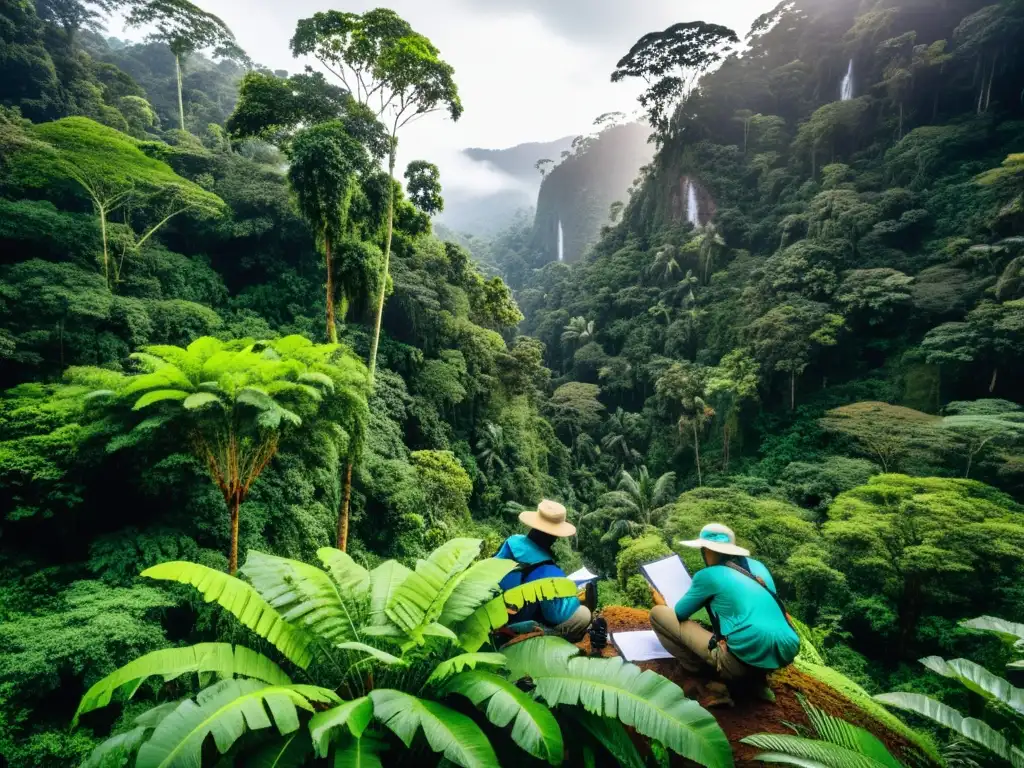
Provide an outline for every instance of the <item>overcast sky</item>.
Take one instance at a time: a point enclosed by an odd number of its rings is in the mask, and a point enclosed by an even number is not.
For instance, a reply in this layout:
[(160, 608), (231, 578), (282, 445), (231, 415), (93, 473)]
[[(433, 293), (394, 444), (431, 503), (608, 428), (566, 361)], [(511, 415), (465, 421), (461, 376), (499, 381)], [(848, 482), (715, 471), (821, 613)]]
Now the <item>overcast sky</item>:
[[(729, 25), (743, 38), (753, 19), (773, 6), (777, 0), (725, 0), (715, 3), (697, 3), (690, 0), (389, 0), (349, 0), (333, 4), (322, 0), (194, 0), (198, 5), (224, 19), (252, 59), (273, 69), (300, 70), (306, 62), (293, 59), (288, 45), (298, 19), (332, 7), (359, 13), (384, 4), (399, 13), (439, 48), (444, 59), (453, 65), (465, 112), (457, 124), (434, 114), (409, 126), (400, 136), (400, 154), (405, 161), (420, 157), (450, 167), (458, 150), (465, 147), (503, 148), (530, 141), (546, 141), (587, 131), (596, 115), (610, 111), (635, 112), (640, 83), (610, 83), (610, 75), (617, 61), (642, 34), (681, 21), (702, 20)], [(143, 37), (138, 30), (122, 32), (114, 22), (109, 33), (135, 39)]]

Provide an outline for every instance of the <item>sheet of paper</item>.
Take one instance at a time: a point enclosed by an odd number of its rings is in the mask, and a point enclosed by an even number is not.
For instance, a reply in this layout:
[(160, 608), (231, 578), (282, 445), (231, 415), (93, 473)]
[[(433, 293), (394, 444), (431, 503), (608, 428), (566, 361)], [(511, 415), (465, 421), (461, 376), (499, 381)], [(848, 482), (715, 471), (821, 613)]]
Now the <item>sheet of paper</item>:
[(643, 661), (672, 658), (671, 654), (663, 646), (653, 630), (644, 631), (614, 632), (611, 637), (613, 643), (627, 661)]
[(669, 607), (673, 607), (688, 589), (693, 580), (677, 553), (660, 560), (641, 566), (641, 571), (654, 588), (660, 593)]
[(579, 585), (584, 583), (598, 579), (598, 575), (591, 572), (585, 567), (584, 567), (567, 576)]

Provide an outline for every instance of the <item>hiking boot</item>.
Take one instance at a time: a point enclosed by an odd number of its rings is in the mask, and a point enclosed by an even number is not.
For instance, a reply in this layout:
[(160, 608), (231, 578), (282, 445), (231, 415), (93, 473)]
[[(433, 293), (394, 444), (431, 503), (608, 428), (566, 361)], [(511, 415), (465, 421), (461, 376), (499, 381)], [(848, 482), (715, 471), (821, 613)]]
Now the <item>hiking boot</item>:
[(728, 688), (724, 683), (716, 682), (710, 682), (704, 688), (704, 695), (700, 701), (701, 705), (706, 708), (717, 707), (734, 707), (735, 703), (731, 696)]

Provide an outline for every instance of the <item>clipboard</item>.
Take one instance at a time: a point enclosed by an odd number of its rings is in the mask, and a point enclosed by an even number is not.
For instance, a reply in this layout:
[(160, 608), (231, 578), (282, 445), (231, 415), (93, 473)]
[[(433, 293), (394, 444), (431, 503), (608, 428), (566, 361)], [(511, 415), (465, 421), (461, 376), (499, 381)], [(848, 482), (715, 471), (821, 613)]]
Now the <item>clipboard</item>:
[(576, 583), (577, 587), (580, 587), (592, 581), (596, 581), (600, 578), (599, 575), (592, 573), (585, 567), (580, 569), (567, 576), (568, 578)]
[(652, 587), (660, 593), (669, 607), (673, 607), (689, 588), (693, 580), (677, 553), (659, 560), (640, 566), (640, 572)]

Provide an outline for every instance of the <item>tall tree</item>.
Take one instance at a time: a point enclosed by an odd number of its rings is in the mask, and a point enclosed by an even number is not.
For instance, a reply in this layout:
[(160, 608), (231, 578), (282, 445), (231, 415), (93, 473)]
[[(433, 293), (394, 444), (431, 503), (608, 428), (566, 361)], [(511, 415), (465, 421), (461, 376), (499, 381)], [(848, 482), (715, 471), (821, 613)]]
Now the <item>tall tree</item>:
[(612, 82), (618, 82), (628, 77), (641, 77), (649, 87), (639, 98), (655, 131), (655, 139), (661, 144), (669, 137), (675, 111), (691, 92), (702, 74), (719, 61), (739, 40), (735, 32), (727, 27), (697, 21), (676, 24), (662, 31), (649, 33), (640, 38), (625, 56), (620, 59), (611, 77)]
[(205, 336), (186, 347), (154, 346), (132, 356), (144, 372), (126, 377), (121, 385), (102, 393), (132, 403), (132, 411), (157, 410), (157, 423), (163, 426), (184, 418), (184, 433), (194, 454), (205, 463), (228, 508), (230, 517), (229, 573), (234, 573), (238, 566), (239, 511), (253, 485), (276, 454), (284, 430), (302, 427), (304, 419), (314, 418), (326, 396), (334, 394), (334, 379), (330, 370), (330, 357), (339, 351), (335, 345), (325, 348), (317, 361), (306, 362), (291, 353), (292, 347), (303, 349), (311, 344), (300, 337), (285, 337), (273, 345), (252, 343), (250, 339), (227, 343)]
[[(337, 11), (327, 11), (299, 21), (291, 46), (294, 56), (311, 55), (340, 80), (356, 100), (370, 108), (385, 124), (390, 140), (388, 156), (388, 175), (394, 181), (398, 132), (412, 120), (442, 109), (446, 110), (453, 121), (457, 121), (463, 110), (454, 79), (454, 69), (439, 58), (439, 50), (425, 37), (415, 32), (408, 23), (390, 9), (376, 9), (361, 15)], [(383, 274), (378, 296), (374, 328), (369, 357), (369, 371), (372, 382), (375, 370), (386, 291), (394, 224), (395, 191), (393, 183), (387, 195), (387, 213)]]
[(424, 160), (418, 160), (410, 163), (407, 167), (405, 174), (407, 182), (407, 192), (410, 200), (415, 207), (430, 216), (440, 213), (444, 210), (444, 203), (440, 178), (440, 171), (436, 165)]
[(702, 472), (700, 454), (700, 440), (705, 427), (715, 415), (715, 411), (709, 403), (708, 386), (711, 370), (705, 366), (687, 361), (673, 364), (656, 382), (657, 393), (683, 412), (678, 421), (680, 432), (692, 434), (695, 465), (698, 479), (698, 485), (702, 485)]
[(133, 7), (126, 20), (127, 27), (155, 27), (156, 31), (147, 36), (148, 40), (166, 43), (175, 57), (180, 129), (186, 131), (182, 91), (182, 60), (194, 51), (211, 49), (213, 57), (238, 60), (248, 62), (245, 52), (239, 47), (231, 30), (220, 18), (203, 10), (187, 0), (148, 0)]
[(603, 495), (598, 502), (598, 509), (591, 515), (603, 518), (611, 518), (611, 523), (601, 541), (616, 541), (623, 536), (636, 533), (649, 526), (656, 525), (675, 496), (676, 475), (672, 471), (655, 478), (651, 476), (646, 466), (641, 466), (635, 476), (624, 469), (620, 474), (616, 489)]
[(748, 350), (736, 349), (723, 357), (718, 366), (712, 370), (708, 383), (707, 394), (717, 405), (716, 410), (722, 414), (723, 454), (723, 472), (729, 469), (731, 443), (734, 435), (739, 432), (741, 411), (745, 402), (757, 400), (760, 381), (760, 368), (757, 361), (751, 356)]

